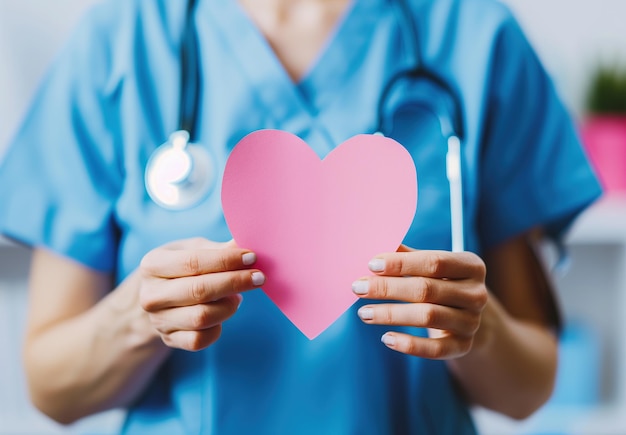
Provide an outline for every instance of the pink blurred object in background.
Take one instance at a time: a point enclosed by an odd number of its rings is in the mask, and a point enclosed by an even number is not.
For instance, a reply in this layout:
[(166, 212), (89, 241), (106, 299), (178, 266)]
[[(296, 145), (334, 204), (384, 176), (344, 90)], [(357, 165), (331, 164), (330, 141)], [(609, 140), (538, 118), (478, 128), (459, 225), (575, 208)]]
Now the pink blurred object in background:
[(618, 115), (602, 115), (588, 117), (582, 124), (580, 129), (582, 140), (589, 157), (604, 188), (606, 193), (626, 193), (626, 116)]

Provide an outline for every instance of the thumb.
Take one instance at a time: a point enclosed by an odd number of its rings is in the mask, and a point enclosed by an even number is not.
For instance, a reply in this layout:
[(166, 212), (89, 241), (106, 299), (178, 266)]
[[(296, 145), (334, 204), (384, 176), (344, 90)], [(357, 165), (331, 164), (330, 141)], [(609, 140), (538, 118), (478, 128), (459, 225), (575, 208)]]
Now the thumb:
[(230, 249), (231, 248), (238, 248), (238, 246), (234, 239), (231, 238), (229, 241), (223, 243), (222, 246), (224, 248)]

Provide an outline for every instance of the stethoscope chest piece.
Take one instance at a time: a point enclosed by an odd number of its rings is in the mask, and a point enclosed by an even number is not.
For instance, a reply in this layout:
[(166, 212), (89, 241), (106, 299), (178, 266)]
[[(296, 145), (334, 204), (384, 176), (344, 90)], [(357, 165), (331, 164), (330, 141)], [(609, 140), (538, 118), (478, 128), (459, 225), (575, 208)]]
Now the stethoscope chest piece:
[(147, 164), (145, 174), (145, 183), (148, 194), (155, 203), (166, 209), (175, 210), (188, 209), (198, 204), (210, 191), (215, 179), (215, 172), (210, 155), (206, 149), (198, 145), (189, 142), (189, 135), (187, 131), (180, 130), (171, 134), (168, 141), (157, 148), (151, 156)]

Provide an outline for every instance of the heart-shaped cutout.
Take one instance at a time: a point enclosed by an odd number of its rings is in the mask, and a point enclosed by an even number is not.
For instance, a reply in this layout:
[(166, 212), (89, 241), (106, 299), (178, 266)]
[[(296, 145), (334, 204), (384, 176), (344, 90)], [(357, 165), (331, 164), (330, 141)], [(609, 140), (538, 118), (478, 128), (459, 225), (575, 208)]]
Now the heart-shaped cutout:
[(264, 272), (267, 278), (262, 289), (278, 307), (309, 339), (313, 339), (326, 329), (358, 299), (351, 290), (351, 282), (370, 273), (367, 266), (371, 257), (383, 252), (393, 252), (399, 247), (413, 220), (417, 203), (417, 180), (414, 162), (406, 149), (392, 139), (375, 135), (357, 135), (341, 144), (321, 160), (307, 143), (293, 134), (277, 130), (260, 130), (247, 135), (233, 149), (225, 167), (222, 188), (222, 203), (226, 221), (237, 244), (256, 253), (258, 259), (255, 266)]

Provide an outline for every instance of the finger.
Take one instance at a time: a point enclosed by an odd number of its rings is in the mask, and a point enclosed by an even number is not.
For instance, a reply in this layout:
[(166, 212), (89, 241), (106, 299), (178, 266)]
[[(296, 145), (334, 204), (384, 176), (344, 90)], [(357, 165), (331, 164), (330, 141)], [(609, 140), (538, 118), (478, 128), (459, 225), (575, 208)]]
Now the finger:
[(227, 296), (257, 288), (265, 283), (265, 275), (257, 270), (241, 270), (239, 271), (223, 272), (161, 281), (156, 285), (150, 288), (142, 288), (140, 295), (140, 302), (143, 309), (149, 312), (154, 312), (162, 309), (195, 305), (212, 302)]
[(221, 323), (211, 328), (200, 331), (177, 331), (167, 335), (162, 335), (162, 341), (169, 347), (181, 349), (189, 351), (199, 351), (209, 346), (218, 340), (221, 335), (222, 329)]
[(150, 313), (150, 319), (154, 327), (162, 334), (170, 334), (176, 331), (188, 330), (191, 331), (198, 331), (210, 328), (224, 322), (236, 312), (242, 300), (240, 293), (232, 296), (228, 296), (211, 303), (161, 310), (154, 313)]
[(456, 358), (460, 357), (466, 354), (471, 350), (472, 344), (472, 337), (460, 337), (452, 335), (446, 335), (436, 338), (417, 337), (409, 334), (394, 332), (388, 332), (381, 337), (381, 341), (389, 348), (402, 353), (424, 358), (440, 360)]
[(174, 278), (234, 270), (244, 269), (256, 262), (256, 255), (248, 250), (236, 248), (202, 249), (170, 249), (158, 248), (145, 255), (140, 264), (140, 269), (145, 276), (164, 278)]
[(205, 238), (199, 237), (190, 238), (177, 240), (172, 241), (163, 245), (162, 244), (162, 248), (173, 250), (196, 249), (218, 249), (232, 247), (236, 247), (236, 245), (230, 245), (230, 241), (228, 242), (216, 242)]
[(419, 303), (431, 303), (470, 310), (476, 312), (482, 311), (487, 299), (486, 290), (484, 286), (462, 281), (455, 281), (422, 277), (390, 277), (372, 276), (355, 281), (352, 285), (353, 291), (358, 297), (379, 300), (392, 300)]
[(369, 266), (371, 271), (380, 275), (391, 276), (423, 276), (435, 278), (462, 279), (471, 277), (484, 278), (485, 274), (485, 266), (483, 261), (476, 255), (470, 252), (456, 252), (424, 250), (420, 251), (401, 252), (381, 254), (370, 261)]
[(358, 314), (362, 321), (368, 324), (406, 326), (430, 328), (448, 331), (460, 336), (469, 337), (473, 336), (478, 329), (480, 322), (480, 316), (463, 310), (432, 304), (377, 304), (375, 305), (365, 305), (358, 310)]

